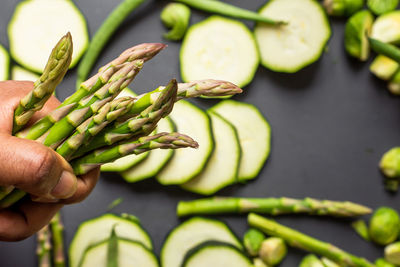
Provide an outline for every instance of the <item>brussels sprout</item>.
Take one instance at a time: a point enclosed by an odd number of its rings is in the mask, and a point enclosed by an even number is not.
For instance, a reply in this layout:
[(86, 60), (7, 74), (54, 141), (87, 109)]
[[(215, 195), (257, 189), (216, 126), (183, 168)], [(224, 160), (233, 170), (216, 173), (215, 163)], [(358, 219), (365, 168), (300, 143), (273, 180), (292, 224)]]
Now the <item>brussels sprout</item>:
[(327, 258), (323, 257), (321, 259), (322, 264), (323, 262), (324, 267), (341, 267), (340, 265)]
[(283, 239), (276, 237), (271, 237), (269, 238), (264, 240), (261, 245), (259, 252), (259, 255), (263, 262), (267, 264), (268, 265), (274, 266), (278, 264), (283, 260), (287, 253), (287, 247)]
[(385, 249), (385, 260), (395, 265), (400, 265), (400, 242), (396, 242), (387, 246)]
[(260, 231), (256, 229), (252, 228), (251, 227), (244, 235), (243, 239), (243, 243), (247, 251), (250, 256), (257, 256), (259, 253), (259, 249), (260, 251), (261, 244), (265, 238), (265, 235)]
[(371, 37), (378, 40), (386, 43), (399, 44), (400, 42), (400, 10), (396, 10), (385, 14), (378, 17), (375, 21), (372, 27), (371, 33)]
[(323, 4), (324, 7), (329, 15), (334, 16), (350, 16), (354, 14), (356, 12), (362, 9), (364, 4), (364, 0), (325, 0)]
[(371, 240), (378, 244), (382, 245), (386, 245), (391, 243), (396, 240), (399, 234), (400, 226), (400, 218), (398, 214), (394, 209), (387, 207), (382, 207), (377, 209), (370, 220), (369, 233)]
[(388, 12), (395, 10), (398, 5), (399, 1), (400, 0), (368, 0), (367, 3), (368, 8), (376, 15), (381, 15)]
[(345, 31), (345, 36), (344, 40), (345, 44), (345, 48), (348, 54), (353, 57), (357, 58), (362, 61), (366, 61), (368, 59), (370, 52), (369, 42), (367, 37), (371, 30), (372, 25), (374, 18), (371, 12), (367, 10), (362, 10), (350, 17), (346, 24)]
[(269, 267), (259, 258), (255, 258), (253, 261), (253, 267)]
[(166, 39), (170, 40), (175, 41), (181, 40), (185, 34), (189, 24), (191, 13), (190, 9), (186, 5), (179, 3), (170, 3), (165, 7), (161, 13), (160, 17), (162, 22), (167, 28), (171, 28), (171, 30), (163, 35)]
[(400, 147), (394, 147), (385, 153), (382, 157), (379, 165), (381, 170), (386, 177), (391, 178), (396, 178), (400, 177)]
[(399, 68), (399, 64), (395, 61), (387, 57), (382, 55), (378, 55), (371, 64), (370, 66), (370, 70), (374, 75), (380, 79), (387, 81), (389, 81), (394, 75)]
[(318, 257), (312, 254), (308, 254), (310, 255), (305, 256), (302, 260), (299, 266), (300, 267), (325, 267), (324, 265)]

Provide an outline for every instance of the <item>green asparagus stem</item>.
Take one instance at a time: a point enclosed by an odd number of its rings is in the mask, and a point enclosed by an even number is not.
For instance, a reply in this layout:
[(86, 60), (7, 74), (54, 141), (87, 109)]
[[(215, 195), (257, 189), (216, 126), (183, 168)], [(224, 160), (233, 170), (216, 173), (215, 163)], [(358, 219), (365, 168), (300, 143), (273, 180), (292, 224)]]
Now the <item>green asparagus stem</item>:
[(197, 148), (198, 146), (197, 142), (185, 135), (177, 133), (162, 133), (155, 135), (142, 137), (135, 141), (124, 143), (120, 145), (105, 149), (97, 150), (85, 156), (72, 161), (71, 164), (76, 174), (79, 175), (84, 174), (104, 163), (111, 162), (121, 157), (132, 154), (139, 154), (154, 149), (175, 149), (187, 147)]
[(300, 267), (324, 267), (323, 263), (322, 262), (317, 256), (313, 254), (308, 254), (310, 255), (306, 255), (302, 260), (299, 266)]
[(255, 212), (273, 215), (300, 213), (325, 216), (326, 215), (340, 217), (351, 217), (364, 215), (373, 212), (370, 208), (351, 202), (339, 202), (327, 200), (320, 200), (309, 198), (301, 199), (303, 200), (281, 197), (283, 198), (247, 198), (215, 197), (188, 201), (180, 201), (177, 207), (177, 215), (181, 217), (196, 214), (200, 214), (207, 215), (212, 214), (235, 213), (242, 213)]
[(297, 231), (285, 226), (281, 225), (276, 222), (252, 213), (248, 217), (248, 222), (250, 226), (261, 230), (268, 235), (283, 238), (288, 245), (314, 253), (318, 254), (346, 266), (355, 267), (374, 267), (374, 265), (365, 259), (353, 255), (331, 244), (321, 241)]
[(385, 247), (384, 253), (385, 255), (385, 260), (395, 265), (400, 265), (400, 242), (395, 242)]
[(400, 63), (400, 49), (395, 46), (391, 44), (385, 43), (373, 38), (369, 38), (369, 42), (371, 46), (372, 50), (374, 50), (377, 54), (381, 54), (396, 61), (398, 63)]
[(259, 253), (259, 257), (268, 265), (273, 266), (278, 265), (284, 259), (287, 254), (287, 247), (284, 240), (282, 238), (276, 237), (271, 237), (269, 238), (264, 240), (261, 245)]
[(135, 60), (135, 61), (128, 63), (111, 77), (110, 82), (105, 85), (97, 91), (94, 94), (83, 99), (79, 102), (77, 107), (66, 116), (56, 123), (49, 129), (49, 133), (45, 138), (43, 144), (50, 147), (55, 148), (77, 128), (82, 122), (90, 117), (106, 103), (110, 101), (118, 95), (120, 91), (126, 87), (131, 82), (141, 69), (143, 64), (143, 60)]
[(368, 227), (365, 221), (363, 220), (357, 220), (352, 223), (352, 227), (357, 233), (357, 234), (365, 240), (368, 241), (370, 241), (370, 239)]
[(327, 12), (330, 16), (340, 16), (338, 17), (345, 16), (350, 16), (362, 9), (364, 4), (364, 0), (324, 0), (323, 5)]
[(81, 146), (73, 156), (78, 157), (88, 152), (104, 146), (111, 145), (119, 141), (142, 136), (148, 135), (155, 129), (157, 124), (160, 119), (168, 115), (171, 111), (176, 100), (177, 86), (176, 80), (171, 80), (164, 90), (156, 94), (157, 98), (152, 105), (148, 107), (137, 116), (127, 120), (127, 121), (106, 127), (101, 133), (96, 135), (86, 146)]
[(125, 50), (121, 55), (101, 68), (98, 73), (81, 84), (78, 90), (64, 101), (58, 108), (37, 122), (32, 126), (22, 132), (18, 133), (18, 136), (27, 139), (35, 140), (44, 134), (55, 123), (67, 115), (70, 111), (76, 107), (79, 101), (95, 92), (109, 82), (110, 78), (118, 71), (129, 62), (141, 59), (145, 61), (149, 60), (159, 53), (159, 52), (167, 46), (160, 43), (144, 43)]
[(13, 134), (17, 133), (28, 122), (35, 112), (41, 109), (53, 93), (57, 85), (60, 83), (67, 71), (71, 62), (73, 46), (71, 34), (69, 33), (63, 36), (53, 49), (51, 53), (42, 75), (40, 77), (34, 84), (33, 90), (21, 100), (14, 113)]
[(243, 239), (243, 243), (249, 255), (254, 257), (258, 256), (261, 245), (265, 238), (265, 235), (260, 231), (258, 229), (250, 228), (244, 235)]
[(109, 211), (113, 209), (119, 205), (123, 202), (123, 198), (120, 197), (114, 200), (107, 206), (107, 210)]
[(369, 231), (369, 235), (372, 241), (380, 245), (387, 245), (393, 242), (397, 239), (400, 232), (400, 219), (399, 215), (396, 210), (388, 207), (381, 207), (375, 211), (370, 221)]
[(393, 264), (388, 262), (383, 258), (380, 258), (376, 260), (375, 263), (376, 267), (397, 267)]
[(40, 267), (51, 267), (51, 244), (50, 240), (51, 236), (49, 226), (47, 225), (42, 228), (42, 229), (38, 231), (37, 236), (37, 247), (38, 265)]
[(7, 186), (5, 187), (0, 187), (0, 201), (4, 198), (14, 190), (14, 187), (12, 186)]
[(15, 189), (12, 191), (6, 196), (4, 198), (0, 200), (0, 209), (8, 208), (9, 207), (23, 198), (26, 194), (24, 191), (17, 189)]
[(146, 0), (124, 0), (114, 9), (104, 21), (103, 23), (96, 32), (92, 39), (86, 52), (78, 67), (77, 87), (78, 89), (81, 83), (86, 79), (94, 64), (98, 56), (107, 42), (120, 25), (125, 19), (128, 15), (132, 13), (136, 8), (142, 4)]
[(178, 41), (182, 39), (188, 27), (191, 13), (190, 9), (186, 5), (179, 3), (170, 3), (162, 11), (160, 16), (161, 20), (166, 27), (171, 29), (169, 32), (164, 34), (163, 37), (169, 40)]
[(187, 5), (193, 8), (203, 11), (215, 14), (241, 19), (251, 20), (256, 22), (260, 22), (272, 25), (281, 25), (286, 23), (282, 21), (278, 21), (262, 16), (255, 12), (237, 7), (226, 3), (212, 0), (176, 0), (176, 1)]
[(58, 153), (68, 160), (69, 160), (72, 155), (80, 146), (88, 141), (92, 137), (99, 133), (102, 129), (122, 115), (126, 113), (130, 109), (134, 102), (134, 98), (128, 97), (118, 98), (102, 106), (95, 114), (80, 125), (76, 129), (75, 133), (72, 135), (56, 149)]
[(107, 255), (107, 267), (118, 267), (118, 239), (117, 235), (115, 231), (115, 225), (112, 229), (111, 235), (109, 241), (108, 240)]
[(64, 267), (66, 266), (65, 262), (64, 247), (64, 242), (63, 235), (64, 227), (62, 223), (61, 218), (60, 212), (58, 212), (53, 218), (50, 223), (51, 230), (52, 234), (53, 244), (53, 257), (54, 267)]

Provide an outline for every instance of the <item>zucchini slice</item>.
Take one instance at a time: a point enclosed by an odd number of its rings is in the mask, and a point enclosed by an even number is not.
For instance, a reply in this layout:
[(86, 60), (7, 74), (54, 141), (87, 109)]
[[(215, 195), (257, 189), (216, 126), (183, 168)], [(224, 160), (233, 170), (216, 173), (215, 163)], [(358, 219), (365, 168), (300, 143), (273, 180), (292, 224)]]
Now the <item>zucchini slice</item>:
[(122, 218), (112, 214), (106, 214), (99, 217), (83, 222), (78, 228), (69, 248), (69, 261), (71, 267), (78, 267), (82, 259), (85, 250), (94, 244), (108, 239), (114, 226), (115, 226), (115, 230), (118, 237), (135, 241), (142, 243), (147, 249), (152, 249), (152, 243), (150, 238), (146, 231), (137, 223), (136, 223), (131, 220)]
[(26, 81), (30, 81), (35, 82), (40, 76), (35, 73), (34, 73), (19, 66), (15, 65), (11, 67), (11, 76), (12, 80)]
[(207, 114), (199, 108), (187, 101), (181, 100), (174, 105), (174, 109), (169, 116), (175, 124), (178, 132), (189, 135), (191, 137), (199, 143), (199, 149), (179, 149), (175, 151), (173, 156), (166, 166), (158, 173), (156, 177), (159, 182), (164, 185), (181, 184), (190, 180), (202, 171), (210, 156), (214, 146), (211, 127), (211, 122)]
[[(200, 217), (193, 217), (180, 225), (170, 232), (163, 245), (160, 258), (161, 266), (166, 267), (178, 267), (182, 266), (185, 254), (190, 250), (202, 243), (210, 240), (228, 243), (240, 249), (243, 249), (241, 243), (224, 222), (213, 219), (209, 219)], [(210, 265), (202, 265), (205, 266), (215, 266), (212, 264)]]
[(241, 151), (237, 132), (234, 126), (219, 115), (210, 111), (208, 113), (211, 119), (213, 134), (215, 141), (215, 146), (210, 159), (201, 173), (186, 183), (181, 185), (183, 189), (200, 194), (207, 195), (213, 194), (224, 187), (231, 184), (235, 183), (237, 179)]
[[(159, 266), (157, 258), (152, 251), (145, 247), (140, 243), (135, 241), (122, 239), (118, 239), (118, 267), (130, 267), (134, 266), (147, 267), (157, 267)], [(107, 258), (108, 240), (107, 240), (89, 247), (84, 253), (80, 267), (107, 267)]]
[(10, 53), (14, 60), (24, 67), (38, 73), (42, 73), (52, 47), (61, 37), (69, 31), (73, 38), (73, 46), (74, 46), (70, 68), (76, 65), (76, 64), (85, 51), (89, 42), (86, 21), (79, 9), (75, 5), (73, 1), (65, 0), (42, 0), (38, 1), (30, 0), (26, 0), (21, 2), (17, 5), (11, 20), (8, 26), (8, 35), (10, 43)]
[[(150, 152), (148, 157), (138, 164), (129, 169), (125, 171), (120, 173), (124, 179), (128, 182), (132, 183), (140, 181), (149, 178), (154, 177), (164, 166), (171, 158), (173, 156), (174, 150), (170, 149), (159, 149)], [(173, 132), (175, 129), (172, 120), (167, 117), (161, 120), (160, 120), (157, 126), (156, 132)]]
[(371, 64), (370, 66), (370, 70), (374, 75), (380, 79), (387, 81), (390, 80), (399, 68), (399, 64), (395, 61), (387, 57), (382, 55), (378, 55)]
[(248, 257), (244, 253), (234, 246), (218, 242), (206, 242), (201, 244), (190, 251), (185, 258), (182, 267), (203, 267), (207, 266), (218, 267), (253, 267), (252, 263)]
[(398, 44), (400, 43), (400, 9), (380, 16), (376, 19), (372, 27), (371, 36), (373, 38), (387, 43)]
[(238, 133), (241, 150), (241, 156), (238, 175), (238, 178), (241, 182), (255, 178), (258, 174), (263, 166), (270, 153), (271, 134), (271, 130), (268, 122), (256, 107), (250, 104), (240, 102), (232, 100), (224, 100), (210, 109), (220, 115), (236, 127)]
[(241, 87), (243, 87), (252, 81), (259, 63), (259, 57), (256, 44), (253, 35), (243, 23), (238, 21), (218, 16), (212, 16), (207, 19), (190, 27), (184, 39), (180, 53), (181, 71), (182, 79), (187, 82), (195, 80), (208, 79), (216, 79), (229, 81)]
[(288, 24), (277, 27), (259, 23), (255, 28), (255, 35), (261, 55), (261, 62), (263, 66), (274, 71), (292, 73), (296, 72), (319, 59), (331, 35), (331, 30), (329, 22), (324, 10), (320, 4), (314, 0), (272, 0), (260, 9), (259, 13), (273, 19), (287, 21)]
[[(101, 167), (101, 171), (106, 172), (120, 172), (125, 171), (139, 163), (149, 156), (149, 152), (145, 152), (138, 155), (129, 155), (116, 160), (116, 161), (104, 164)], [(128, 96), (134, 97), (138, 95), (128, 88), (126, 88), (122, 90), (118, 96), (118, 98)]]
[(10, 61), (8, 53), (6, 49), (1, 45), (0, 46), (0, 81), (4, 81), (8, 79), (9, 77), (9, 71)]

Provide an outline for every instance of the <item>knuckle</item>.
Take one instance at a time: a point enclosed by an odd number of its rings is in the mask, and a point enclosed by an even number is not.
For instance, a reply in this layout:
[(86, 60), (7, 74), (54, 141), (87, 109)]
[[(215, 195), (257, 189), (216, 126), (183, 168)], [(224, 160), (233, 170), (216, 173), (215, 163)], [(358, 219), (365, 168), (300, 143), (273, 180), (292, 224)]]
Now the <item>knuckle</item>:
[(50, 175), (52, 171), (53, 168), (57, 162), (55, 155), (48, 149), (46, 149), (37, 154), (30, 167), (31, 176), (32, 182), (35, 185), (39, 185), (44, 184)]

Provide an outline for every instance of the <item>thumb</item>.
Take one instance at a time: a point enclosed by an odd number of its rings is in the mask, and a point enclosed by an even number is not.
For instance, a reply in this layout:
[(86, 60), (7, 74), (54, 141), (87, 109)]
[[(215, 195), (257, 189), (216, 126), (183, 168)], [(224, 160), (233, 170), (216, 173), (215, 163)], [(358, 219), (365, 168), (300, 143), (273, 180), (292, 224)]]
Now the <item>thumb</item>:
[(4, 133), (0, 133), (0, 166), (0, 186), (7, 186), (12, 185), (30, 194), (40, 198), (63, 199), (70, 197), (75, 193), (77, 184), (77, 179), (71, 167), (66, 160), (57, 153), (49, 148), (35, 141), (18, 138)]

